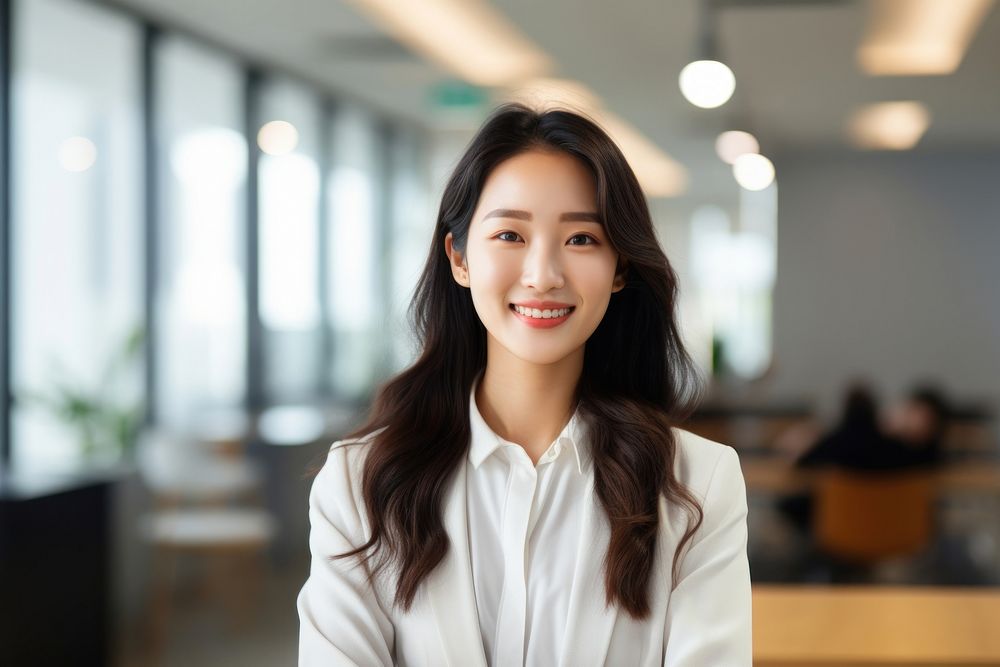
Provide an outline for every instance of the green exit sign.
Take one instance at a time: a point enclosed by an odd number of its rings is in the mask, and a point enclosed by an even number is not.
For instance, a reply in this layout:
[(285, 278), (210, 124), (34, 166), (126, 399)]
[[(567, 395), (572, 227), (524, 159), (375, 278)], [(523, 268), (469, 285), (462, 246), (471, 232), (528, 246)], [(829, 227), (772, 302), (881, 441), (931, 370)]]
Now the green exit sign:
[(434, 105), (440, 108), (475, 108), (484, 104), (488, 100), (487, 90), (458, 81), (451, 81), (438, 84), (431, 89), (431, 99)]

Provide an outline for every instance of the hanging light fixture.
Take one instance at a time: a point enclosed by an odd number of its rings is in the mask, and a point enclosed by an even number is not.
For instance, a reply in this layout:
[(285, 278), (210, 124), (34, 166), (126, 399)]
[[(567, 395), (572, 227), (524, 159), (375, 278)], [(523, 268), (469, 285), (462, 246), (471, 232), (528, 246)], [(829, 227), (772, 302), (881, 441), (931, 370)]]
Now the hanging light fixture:
[(740, 186), (747, 190), (754, 191), (764, 190), (775, 181), (775, 170), (772, 162), (766, 157), (760, 154), (748, 153), (738, 157), (733, 164), (733, 170), (734, 176)]
[(720, 159), (729, 164), (733, 164), (737, 158), (744, 154), (760, 152), (759, 144), (755, 136), (747, 132), (739, 130), (731, 130), (721, 133), (717, 138), (715, 144), (716, 152)]
[(735, 89), (735, 77), (732, 71), (727, 65), (717, 58), (713, 6), (712, 0), (700, 0), (700, 29), (698, 58), (684, 67), (679, 74), (679, 85), (682, 93), (689, 102), (701, 108), (715, 108), (723, 105), (730, 99)]
[(720, 61), (712, 60), (698, 60), (690, 63), (683, 68), (679, 77), (679, 83), (681, 91), (685, 98), (694, 105), (706, 109), (719, 107), (729, 100), (735, 90), (735, 77), (730, 68)]

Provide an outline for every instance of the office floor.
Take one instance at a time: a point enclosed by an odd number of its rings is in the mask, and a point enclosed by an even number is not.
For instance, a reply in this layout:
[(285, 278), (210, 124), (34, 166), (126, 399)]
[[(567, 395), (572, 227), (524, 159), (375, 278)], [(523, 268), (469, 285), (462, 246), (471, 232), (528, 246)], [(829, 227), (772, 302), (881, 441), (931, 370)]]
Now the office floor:
[(194, 595), (181, 593), (177, 596), (164, 649), (159, 656), (151, 654), (137, 628), (129, 632), (119, 641), (117, 667), (265, 667), (294, 666), (297, 662), (298, 620), (295, 599), (307, 575), (308, 566), (307, 562), (271, 571), (262, 589), (261, 605), (243, 627), (235, 628), (229, 623), (225, 608), (211, 599), (207, 602)]

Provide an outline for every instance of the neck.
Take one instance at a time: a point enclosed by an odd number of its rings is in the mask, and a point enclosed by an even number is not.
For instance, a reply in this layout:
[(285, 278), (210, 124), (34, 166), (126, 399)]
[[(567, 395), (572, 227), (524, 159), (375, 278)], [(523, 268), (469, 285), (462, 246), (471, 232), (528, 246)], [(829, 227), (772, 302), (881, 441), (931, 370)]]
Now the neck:
[(492, 430), (503, 439), (522, 446), (535, 464), (571, 419), (576, 403), (576, 388), (583, 369), (583, 348), (555, 363), (543, 365), (535, 364), (516, 357), (491, 338), (488, 345), (486, 369), (476, 389), (475, 400), (483, 419)]

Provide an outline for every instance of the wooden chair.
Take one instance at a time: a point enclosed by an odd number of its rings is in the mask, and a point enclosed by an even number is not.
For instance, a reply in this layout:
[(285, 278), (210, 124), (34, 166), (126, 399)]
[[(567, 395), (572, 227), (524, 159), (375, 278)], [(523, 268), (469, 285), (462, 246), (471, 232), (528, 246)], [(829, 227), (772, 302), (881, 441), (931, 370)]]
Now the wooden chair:
[(821, 475), (817, 486), (814, 522), (817, 544), (821, 551), (841, 561), (864, 566), (874, 565), (890, 559), (915, 555), (929, 545), (934, 531), (933, 508), (933, 473), (926, 471), (873, 472), (832, 469)]
[(159, 659), (166, 639), (180, 558), (201, 561), (209, 571), (203, 581), (203, 593), (217, 595), (228, 609), (231, 627), (246, 627), (255, 604), (259, 604), (260, 586), (266, 575), (265, 551), (275, 536), (276, 526), (272, 515), (260, 507), (260, 474), (249, 461), (213, 452), (192, 439), (157, 431), (147, 431), (141, 440), (140, 469), (153, 496), (154, 510), (144, 517), (140, 528), (142, 536), (152, 547), (152, 587), (147, 614), (147, 647), (154, 661)]

